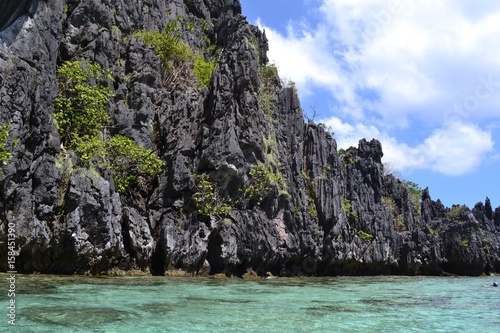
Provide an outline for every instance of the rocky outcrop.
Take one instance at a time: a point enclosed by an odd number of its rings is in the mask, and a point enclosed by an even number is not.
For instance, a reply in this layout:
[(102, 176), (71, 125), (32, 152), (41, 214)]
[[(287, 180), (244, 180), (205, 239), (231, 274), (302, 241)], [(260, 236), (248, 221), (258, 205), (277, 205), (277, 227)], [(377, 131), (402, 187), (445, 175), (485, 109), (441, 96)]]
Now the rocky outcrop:
[[(277, 76), (266, 77), (268, 44), (265, 34), (247, 23), (238, 0), (225, 0), (213, 4), (201, 0), (107, 1), (40, 1), (32, 17), (23, 16), (0, 33), (0, 123), (8, 123), (12, 140), (6, 142), (14, 155), (3, 168), (0, 190), (0, 258), (7, 258), (7, 225), (15, 225), (18, 256), (16, 262), (18, 272), (105, 274), (113, 270), (141, 270), (160, 275), (177, 270), (195, 274), (219, 274), (242, 276), (246, 273), (284, 275), (414, 274), (478, 274), (500, 271), (500, 207), (494, 210), (488, 199), (471, 210), (464, 207), (447, 208), (432, 199), (427, 189), (418, 197), (411, 185), (386, 173), (382, 164), (383, 150), (378, 140), (360, 140), (358, 147), (339, 151), (334, 138), (320, 125), (304, 121), (300, 103), (293, 86), (284, 85)], [(75, 153), (65, 150), (53, 120), (54, 100), (58, 92), (56, 68), (66, 60), (86, 59), (111, 70), (114, 81), (106, 82), (115, 94), (107, 110), (112, 120), (108, 135), (121, 134), (156, 152), (166, 164), (158, 178), (141, 184), (121, 194), (116, 191), (112, 172), (98, 165), (83, 167)], [(163, 30), (168, 21), (183, 19), (179, 35), (193, 49), (202, 52), (208, 41), (218, 52), (218, 64), (208, 87), (202, 89), (190, 77), (177, 86), (164, 80), (161, 63), (154, 49), (132, 34), (136, 30)], [(199, 190), (193, 175), (207, 174), (219, 201), (230, 204), (229, 214), (202, 215), (195, 199)], [(246, 191), (253, 183), (252, 173), (259, 165), (272, 181), (259, 198), (249, 197)], [(7, 271), (7, 260), (0, 260), (0, 270)]]
[(9, 26), (17, 19), (24, 14), (33, 15), (36, 11), (38, 3), (38, 0), (5, 0), (0, 5), (0, 31), (4, 30)]

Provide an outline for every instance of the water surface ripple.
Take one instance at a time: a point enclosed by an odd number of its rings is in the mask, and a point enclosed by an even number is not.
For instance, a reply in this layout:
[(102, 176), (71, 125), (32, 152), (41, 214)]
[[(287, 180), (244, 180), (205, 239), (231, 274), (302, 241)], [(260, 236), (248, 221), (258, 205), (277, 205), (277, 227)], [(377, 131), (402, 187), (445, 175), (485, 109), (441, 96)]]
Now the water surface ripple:
[[(495, 277), (468, 278), (400, 277), (281, 278), (251, 281), (234, 279), (144, 277), (99, 278), (47, 276), (17, 276), (16, 311), (16, 331), (25, 332), (201, 332), (417, 332), (500, 332), (500, 288), (484, 288), (494, 281)], [(0, 330), (8, 328), (6, 316), (0, 326)], [(2, 304), (7, 305), (7, 295), (2, 293)], [(7, 276), (0, 274), (5, 282)]]

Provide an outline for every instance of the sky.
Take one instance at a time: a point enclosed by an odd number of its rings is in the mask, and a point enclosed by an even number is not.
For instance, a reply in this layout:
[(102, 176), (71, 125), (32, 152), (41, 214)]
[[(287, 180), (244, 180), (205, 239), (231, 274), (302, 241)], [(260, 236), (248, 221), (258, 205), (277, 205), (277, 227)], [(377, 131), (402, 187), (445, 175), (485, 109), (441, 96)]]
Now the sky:
[(281, 79), (295, 81), (304, 113), (310, 118), (315, 114), (315, 122), (326, 124), (334, 133), (339, 149), (357, 145), (359, 140), (376, 138), (381, 141), (384, 153), (383, 162), (389, 165), (404, 179), (413, 181), (423, 188), (429, 187), (431, 197), (435, 200), (440, 199), (446, 206), (465, 204), (471, 207), (489, 197), (494, 208), (500, 205), (500, 25), (500, 2), (493, 0), (472, 1), (468, 0), (275, 0), (241, 0), (243, 13), (249, 21), (264, 30), (269, 41), (268, 57), (278, 68)]

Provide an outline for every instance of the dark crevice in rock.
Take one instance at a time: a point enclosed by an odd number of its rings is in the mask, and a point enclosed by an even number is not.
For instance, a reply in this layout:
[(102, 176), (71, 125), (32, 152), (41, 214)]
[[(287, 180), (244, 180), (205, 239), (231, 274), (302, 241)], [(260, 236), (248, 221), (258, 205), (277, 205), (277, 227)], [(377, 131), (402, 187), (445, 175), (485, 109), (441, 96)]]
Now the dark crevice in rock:
[(125, 252), (132, 258), (136, 258), (136, 252), (134, 248), (130, 233), (129, 222), (127, 219), (126, 215), (125, 215), (122, 220), (121, 227), (122, 225), (122, 232), (123, 244)]
[(151, 264), (150, 268), (152, 275), (157, 276), (162, 276), (164, 275), (166, 270), (165, 265), (167, 259), (165, 253), (163, 249), (164, 247), (162, 243), (158, 242), (154, 252), (153, 253), (151, 257)]
[(210, 273), (211, 275), (223, 273), (225, 270), (225, 266), (224, 261), (222, 257), (222, 249), (221, 249), (223, 241), (221, 236), (217, 231), (213, 231), (210, 235), (207, 250), (208, 250), (206, 259), (210, 265)]

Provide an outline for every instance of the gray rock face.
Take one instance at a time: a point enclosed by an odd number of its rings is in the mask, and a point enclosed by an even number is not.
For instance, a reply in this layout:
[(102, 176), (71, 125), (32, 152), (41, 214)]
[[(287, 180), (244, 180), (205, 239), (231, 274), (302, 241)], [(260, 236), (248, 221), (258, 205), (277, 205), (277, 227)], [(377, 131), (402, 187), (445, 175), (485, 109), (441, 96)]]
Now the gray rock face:
[(33, 15), (36, 11), (38, 4), (38, 0), (4, 0), (0, 5), (0, 32), (4, 30), (9, 26), (17, 19), (24, 14)]
[[(489, 199), (471, 209), (460, 207), (447, 208), (432, 199), (427, 188), (417, 200), (408, 185), (384, 171), (382, 145), (376, 140), (361, 140), (357, 148), (338, 151), (335, 139), (321, 126), (310, 122), (305, 124), (299, 100), (293, 87), (282, 84), (278, 78), (270, 86), (261, 72), (267, 63), (268, 44), (264, 33), (247, 23), (238, 0), (227, 0), (214, 3), (200, 0), (111, 1), (107, 0), (67, 1), (40, 1), (32, 18), (17, 21), (0, 33), (0, 123), (7, 123), (13, 140), (7, 143), (13, 154), (0, 177), (0, 243), (7, 243), (7, 225), (15, 224), (18, 255), (16, 262), (18, 272), (105, 274), (114, 269), (138, 269), (160, 275), (177, 269), (196, 274), (223, 274), (240, 276), (248, 273), (284, 275), (391, 274), (458, 274), (477, 275), (486, 272), (500, 272), (500, 208), (493, 209)], [(58, 92), (56, 69), (64, 60), (87, 59), (111, 70), (115, 82), (107, 82), (115, 93), (108, 110), (112, 123), (108, 134), (121, 134), (158, 153), (166, 166), (159, 177), (123, 193), (116, 193), (111, 172), (101, 167), (82, 168), (75, 154), (62, 149), (59, 135), (53, 121), (54, 99)], [(162, 30), (168, 22), (182, 16), (181, 37), (192, 49), (202, 52), (208, 41), (219, 50), (217, 67), (207, 88), (199, 88), (191, 76), (181, 85), (168, 84), (164, 79), (161, 65), (155, 50), (131, 33), (138, 30)], [(231, 210), (226, 216), (200, 214), (194, 198), (197, 190), (193, 174), (207, 174), (217, 192), (218, 200), (230, 202)], [(262, 165), (275, 180), (260, 200), (244, 196), (252, 181), (251, 171)], [(7, 258), (7, 246), (0, 246), (0, 258)], [(0, 260), (0, 271), (7, 271), (7, 260)]]

